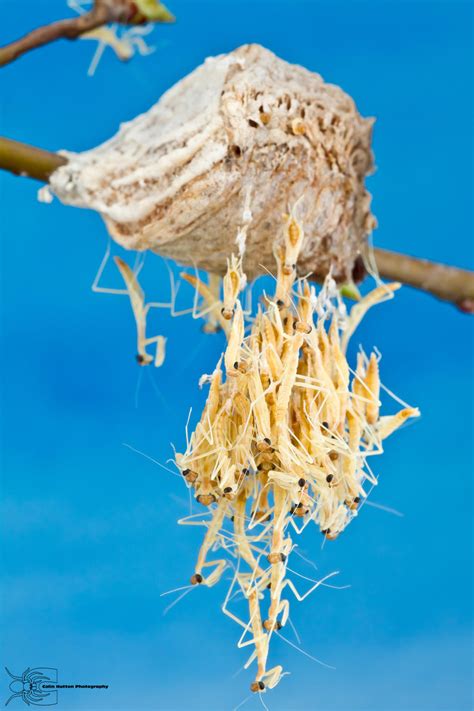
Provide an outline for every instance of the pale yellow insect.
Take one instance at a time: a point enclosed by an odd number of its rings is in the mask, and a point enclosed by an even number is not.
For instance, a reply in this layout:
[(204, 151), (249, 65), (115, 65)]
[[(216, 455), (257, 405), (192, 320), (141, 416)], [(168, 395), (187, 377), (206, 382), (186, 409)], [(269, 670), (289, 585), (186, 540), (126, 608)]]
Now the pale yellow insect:
[(372, 353), (367, 368), (366, 376), (364, 381), (368, 391), (369, 397), (369, 401), (366, 406), (366, 412), (367, 422), (372, 425), (377, 422), (379, 415), (379, 408), (380, 404), (379, 400), (380, 390), (380, 383), (378, 363), (376, 355)]
[[(133, 271), (124, 260), (116, 256), (114, 260), (121, 274), (127, 289), (136, 323), (137, 331), (137, 362), (143, 366), (152, 363), (157, 367), (163, 364), (165, 357), (165, 353), (166, 339), (161, 335), (150, 338), (146, 337), (146, 321), (148, 312), (151, 308), (163, 305), (152, 303), (145, 304), (145, 296)], [(147, 346), (156, 343), (156, 351), (154, 357), (147, 352)]]
[[(160, 367), (164, 363), (166, 352), (166, 338), (162, 335), (149, 338), (146, 335), (148, 312), (154, 308), (172, 308), (172, 303), (145, 302), (145, 295), (138, 281), (138, 276), (144, 261), (133, 271), (126, 262), (119, 257), (114, 257), (114, 261), (120, 273), (125, 285), (125, 289), (118, 289), (99, 286), (99, 282), (110, 256), (110, 244), (109, 244), (92, 285), (92, 290), (99, 293), (127, 295), (130, 301), (135, 320), (137, 332), (137, 353), (136, 358), (139, 365), (143, 366), (154, 363), (155, 367)], [(154, 356), (147, 351), (147, 347), (156, 343), (156, 347)]]
[(420, 415), (420, 411), (416, 408), (404, 408), (394, 416), (384, 417), (380, 419), (380, 425), (377, 430), (379, 435), (382, 440), (385, 439), (400, 427), (407, 419), (421, 416)]
[(222, 315), (226, 320), (230, 320), (233, 316), (235, 307), (240, 293), (244, 288), (247, 283), (242, 271), (242, 262), (240, 258), (238, 259), (234, 255), (227, 261), (228, 266), (226, 274), (223, 280), (223, 303), (221, 311)]
[[(223, 571), (227, 561), (218, 561), (208, 562), (206, 559), (209, 552), (215, 542), (217, 535), (220, 530), (229, 505), (226, 499), (222, 499), (215, 510), (210, 524), (207, 531), (198, 556), (194, 574), (191, 579), (191, 584), (199, 584), (203, 583), (209, 586), (217, 582), (216, 576)], [(213, 574), (206, 581), (202, 575), (202, 571), (204, 567), (209, 567), (214, 566)]]
[(240, 353), (244, 337), (244, 320), (243, 311), (240, 302), (238, 302), (231, 324), (230, 331), (228, 338), (228, 344), (225, 353), (224, 358), (227, 374), (233, 373), (238, 369), (240, 361)]
[(341, 343), (344, 354), (347, 348), (348, 342), (367, 311), (374, 305), (388, 299), (393, 298), (393, 293), (401, 287), (401, 284), (396, 282), (384, 284), (373, 290), (352, 307), (342, 339)]
[(212, 318), (224, 331), (227, 334), (229, 330), (228, 320), (224, 318), (221, 312), (222, 306), (222, 302), (216, 300), (215, 295), (212, 290), (197, 277), (193, 275), (184, 272), (179, 276), (193, 286), (202, 297), (207, 305), (207, 310), (202, 314), (211, 313)]
[(283, 270), (285, 274), (290, 275), (296, 274), (297, 261), (304, 241), (304, 231), (300, 222), (296, 219), (295, 214), (299, 201), (298, 200), (290, 215), (285, 215), (286, 227), (284, 242), (285, 246), (285, 262)]

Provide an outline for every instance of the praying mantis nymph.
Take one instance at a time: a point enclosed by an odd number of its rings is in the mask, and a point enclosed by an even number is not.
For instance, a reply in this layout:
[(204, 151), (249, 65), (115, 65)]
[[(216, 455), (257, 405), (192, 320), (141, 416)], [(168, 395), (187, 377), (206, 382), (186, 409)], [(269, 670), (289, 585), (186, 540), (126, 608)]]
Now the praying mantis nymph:
[(228, 319), (225, 319), (222, 314), (222, 302), (216, 299), (216, 296), (209, 286), (205, 284), (196, 276), (183, 272), (182, 272), (180, 276), (195, 288), (196, 292), (203, 298), (207, 305), (202, 315), (210, 314), (212, 318), (222, 329), (227, 335), (229, 332), (229, 326)]
[(231, 320), (240, 293), (244, 288), (246, 284), (246, 279), (242, 271), (242, 262), (241, 258), (237, 259), (233, 254), (228, 262), (227, 272), (223, 280), (223, 303), (221, 311), (222, 316), (227, 320)]
[[(160, 335), (150, 338), (146, 336), (148, 314), (151, 309), (158, 308), (173, 309), (173, 303), (146, 302), (144, 293), (138, 281), (138, 276), (143, 266), (144, 260), (137, 257), (134, 269), (129, 266), (124, 260), (117, 256), (114, 257), (114, 261), (124, 282), (125, 288), (123, 289), (99, 286), (100, 280), (111, 255), (110, 241), (91, 287), (94, 292), (107, 294), (128, 296), (130, 301), (136, 325), (137, 343), (136, 360), (141, 367), (153, 363), (156, 368), (163, 365), (166, 353), (166, 338)], [(152, 344), (156, 344), (155, 356), (151, 355), (146, 348)], [(172, 280), (172, 294), (174, 289), (174, 285)]]
[[(115, 255), (114, 260), (124, 281), (129, 296), (132, 309), (135, 319), (137, 331), (137, 351), (136, 360), (140, 366), (144, 366), (154, 363), (155, 367), (159, 367), (164, 364), (165, 356), (166, 338), (160, 335), (151, 338), (147, 338), (146, 333), (146, 327), (147, 315), (150, 309), (156, 307), (161, 307), (164, 305), (151, 302), (145, 305), (145, 296), (136, 276), (127, 263), (119, 257)], [(146, 347), (156, 343), (156, 347), (155, 356), (151, 356)]]

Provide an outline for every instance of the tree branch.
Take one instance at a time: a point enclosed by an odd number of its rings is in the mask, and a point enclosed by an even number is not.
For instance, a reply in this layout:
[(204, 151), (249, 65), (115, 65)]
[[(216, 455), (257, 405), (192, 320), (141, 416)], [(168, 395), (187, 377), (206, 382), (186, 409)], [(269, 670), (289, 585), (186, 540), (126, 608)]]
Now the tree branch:
[[(375, 249), (374, 254), (377, 267), (381, 277), (401, 282), (427, 292), (438, 298), (457, 305), (463, 312), (474, 314), (474, 272), (468, 271), (381, 249)], [(10, 139), (0, 137), (0, 168), (17, 175), (29, 177), (46, 183), (55, 169), (68, 162), (66, 158), (57, 153), (45, 151)], [(353, 275), (355, 282), (361, 281), (365, 274), (362, 259), (357, 259)]]
[(466, 313), (474, 314), (474, 272), (452, 267), (422, 259), (416, 258), (382, 249), (374, 249), (374, 255), (380, 276), (387, 279), (398, 281), (429, 293), (440, 299), (453, 303), (461, 310)]
[(0, 48), (0, 67), (5, 66), (24, 54), (30, 51), (62, 38), (72, 40), (76, 39), (82, 35), (109, 23), (129, 24), (133, 25), (148, 22), (173, 22), (174, 18), (167, 8), (156, 0), (95, 0), (93, 8), (89, 11), (75, 18), (62, 20), (36, 29), (19, 39)]
[(48, 182), (50, 176), (59, 166), (63, 165), (67, 162), (66, 158), (57, 153), (47, 151), (37, 148), (6, 138), (0, 137), (0, 168), (20, 176), (32, 178), (44, 182)]

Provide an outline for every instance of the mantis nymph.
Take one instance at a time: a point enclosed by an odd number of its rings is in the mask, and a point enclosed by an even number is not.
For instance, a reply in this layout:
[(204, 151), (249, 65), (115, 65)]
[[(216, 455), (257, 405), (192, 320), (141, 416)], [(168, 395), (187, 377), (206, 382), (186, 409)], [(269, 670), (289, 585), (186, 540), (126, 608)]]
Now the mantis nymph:
[[(166, 338), (160, 335), (149, 338), (146, 334), (148, 312), (153, 308), (172, 308), (172, 303), (145, 302), (145, 295), (138, 281), (138, 277), (141, 267), (134, 271), (124, 260), (117, 256), (114, 257), (114, 261), (120, 273), (125, 284), (126, 289), (118, 289), (99, 287), (98, 283), (110, 255), (110, 244), (107, 249), (92, 286), (93, 291), (101, 293), (128, 295), (131, 305), (136, 324), (137, 336), (137, 347), (136, 360), (141, 367), (153, 363), (155, 367), (160, 367), (164, 363), (166, 351)], [(156, 343), (155, 356), (149, 354), (147, 347)]]

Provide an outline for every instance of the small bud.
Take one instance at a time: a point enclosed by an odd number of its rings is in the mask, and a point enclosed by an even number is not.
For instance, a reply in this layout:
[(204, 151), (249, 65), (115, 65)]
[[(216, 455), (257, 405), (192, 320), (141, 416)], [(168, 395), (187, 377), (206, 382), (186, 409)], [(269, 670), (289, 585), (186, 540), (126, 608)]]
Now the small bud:
[(156, 0), (135, 0), (131, 4), (135, 12), (129, 20), (129, 24), (142, 24), (146, 22), (160, 22), (167, 23), (174, 22), (175, 18), (171, 12), (162, 4)]

